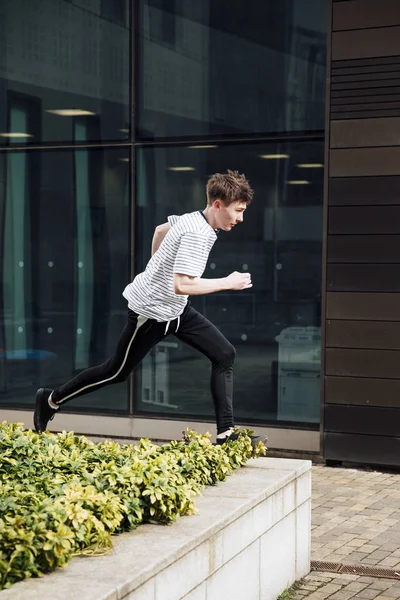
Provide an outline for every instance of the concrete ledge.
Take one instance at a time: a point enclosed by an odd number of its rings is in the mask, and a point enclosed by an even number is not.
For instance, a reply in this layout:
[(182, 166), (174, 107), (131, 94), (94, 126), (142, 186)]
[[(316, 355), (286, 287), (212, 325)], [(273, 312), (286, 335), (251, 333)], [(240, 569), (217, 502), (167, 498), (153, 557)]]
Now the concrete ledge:
[[(73, 431), (77, 434), (105, 439), (115, 438), (120, 441), (130, 443), (143, 437), (166, 442), (175, 439), (179, 441), (182, 437), (182, 431), (188, 427), (199, 433), (215, 432), (215, 423), (205, 422), (143, 417), (138, 415), (130, 416), (119, 416), (62, 412), (51, 424), (51, 432)], [(268, 435), (268, 449), (277, 449), (305, 452), (319, 452), (320, 446), (320, 432), (313, 430), (291, 429), (276, 427), (265, 427), (257, 426), (257, 432), (261, 435)], [(0, 407), (0, 421), (5, 420), (10, 423), (22, 422), (27, 429), (32, 428), (33, 408), (26, 410), (22, 410)], [(237, 420), (238, 425), (249, 426), (248, 423)], [(64, 408), (68, 410), (69, 404)]]
[(74, 558), (68, 566), (42, 578), (21, 582), (0, 593), (0, 600), (51, 600), (58, 598), (67, 600), (221, 600), (221, 595), (232, 600), (274, 600), (288, 586), (308, 573), (310, 569), (311, 524), (311, 461), (271, 458), (254, 459), (219, 486), (208, 487), (196, 503), (198, 514), (180, 519), (170, 526), (142, 525), (136, 531), (115, 536), (113, 549), (107, 556)]

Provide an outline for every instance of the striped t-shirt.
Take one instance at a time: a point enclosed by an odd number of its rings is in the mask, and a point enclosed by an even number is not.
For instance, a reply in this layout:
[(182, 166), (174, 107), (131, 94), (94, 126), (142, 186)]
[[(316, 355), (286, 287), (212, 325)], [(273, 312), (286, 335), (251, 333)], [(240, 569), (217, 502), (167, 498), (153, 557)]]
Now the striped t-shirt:
[(217, 238), (217, 234), (207, 221), (201, 211), (197, 211), (179, 216), (174, 215), (167, 218), (171, 227), (157, 250), (148, 263), (144, 272), (138, 274), (130, 284), (126, 286), (123, 295), (127, 300), (129, 308), (140, 315), (160, 321), (169, 321), (176, 318), (182, 314), (188, 299), (188, 295), (179, 295), (174, 292), (174, 274), (178, 273), (194, 277), (201, 277), (205, 269), (209, 254)]

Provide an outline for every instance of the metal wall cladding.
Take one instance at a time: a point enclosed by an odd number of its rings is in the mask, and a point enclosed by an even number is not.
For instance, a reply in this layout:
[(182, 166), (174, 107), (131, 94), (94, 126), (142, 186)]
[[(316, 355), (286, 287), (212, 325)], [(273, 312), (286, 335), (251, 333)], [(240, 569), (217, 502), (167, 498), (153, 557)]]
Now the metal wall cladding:
[(330, 76), (327, 148), (329, 157), (326, 202), (325, 322), (323, 339), (325, 344), (324, 385), (323, 451), (325, 459), (400, 466), (400, 5), (398, 0), (332, 0)]
[(400, 437), (391, 437), (387, 436), (343, 433), (331, 432), (327, 432), (324, 437), (325, 458), (329, 461), (348, 461), (358, 463), (389, 465), (387, 466), (398, 467), (400, 450)]
[(359, 205), (363, 206), (372, 205), (396, 205), (400, 204), (400, 176), (375, 176), (353, 177), (329, 177), (329, 191), (328, 196), (329, 202), (329, 206), (354, 206)]
[(356, 29), (371, 28), (390, 26), (394, 24), (400, 25), (399, 5), (398, 0), (380, 0), (378, 9), (376, 0), (341, 0), (333, 1), (332, 31), (339, 31)]

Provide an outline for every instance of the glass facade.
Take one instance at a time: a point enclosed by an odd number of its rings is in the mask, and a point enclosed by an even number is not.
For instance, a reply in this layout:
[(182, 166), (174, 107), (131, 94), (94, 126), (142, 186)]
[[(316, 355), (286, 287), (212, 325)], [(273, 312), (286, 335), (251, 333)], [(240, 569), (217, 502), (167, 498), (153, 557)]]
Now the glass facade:
[(255, 134), (276, 132), (324, 130), (325, 59), (326, 49), (326, 3), (320, 0), (281, 0), (275, 2), (262, 0), (200, 0), (139, 0), (137, 107), (137, 137), (143, 140), (184, 137)]
[[(244, 223), (229, 233), (221, 232), (212, 252), (204, 277), (223, 277), (236, 270), (251, 272), (254, 288), (240, 293), (232, 291), (191, 298), (193, 305), (218, 327), (235, 346), (237, 351), (235, 371), (235, 414), (241, 420), (275, 420), (316, 422), (319, 418), (319, 393), (322, 244), (323, 141), (276, 142), (170, 147), (152, 146), (138, 149), (136, 226), (137, 230), (136, 272), (142, 270), (150, 256), (150, 239), (156, 225), (165, 221), (167, 216), (206, 208), (205, 186), (210, 173), (225, 171), (229, 166), (243, 170), (256, 191), (253, 202), (245, 213)], [(169, 336), (143, 363), (136, 389), (137, 406), (142, 410), (165, 411), (169, 414), (213, 417), (208, 385), (209, 363), (194, 350)]]
[[(130, 148), (96, 148), (90, 149), (34, 150), (0, 153), (0, 220), (2, 231), (0, 251), (1, 265), (0, 391), (2, 402), (12, 405), (33, 405), (36, 389), (43, 385), (54, 387), (86, 367), (103, 362), (113, 350), (125, 321), (126, 313), (120, 292), (129, 277), (130, 195), (129, 170)], [(82, 398), (75, 408), (121, 411), (128, 411), (127, 385), (118, 384), (113, 390), (112, 404), (104, 388), (92, 397)]]
[[(192, 303), (224, 333), (237, 349), (234, 402), (236, 421), (295, 427), (314, 426), (319, 422), (323, 170), (326, 31), (326, 3), (320, 0), (97, 0), (5, 0), (0, 4), (0, 249), (0, 403), (6, 407), (31, 407), (37, 386), (56, 387), (86, 367), (99, 364), (110, 356), (126, 320), (125, 284), (147, 264), (154, 228), (172, 214), (181, 214), (205, 207), (205, 185), (210, 174), (235, 169), (246, 174), (256, 194), (242, 225), (230, 233), (221, 233), (212, 251), (204, 277), (222, 277), (235, 270), (251, 272), (254, 287), (241, 293), (219, 293), (193, 298)], [(213, 420), (208, 360), (170, 335), (146, 357), (134, 374), (133, 385), (121, 383), (68, 403), (67, 411), (107, 414), (137, 414), (179, 419)]]
[[(76, 122), (85, 124), (86, 141), (128, 140), (130, 125), (130, 0), (27, 0), (3, 0), (0, 4), (0, 144), (7, 145), (11, 139), (23, 144), (77, 142)], [(26, 116), (24, 121), (14, 119), (12, 113), (19, 109), (23, 110)]]

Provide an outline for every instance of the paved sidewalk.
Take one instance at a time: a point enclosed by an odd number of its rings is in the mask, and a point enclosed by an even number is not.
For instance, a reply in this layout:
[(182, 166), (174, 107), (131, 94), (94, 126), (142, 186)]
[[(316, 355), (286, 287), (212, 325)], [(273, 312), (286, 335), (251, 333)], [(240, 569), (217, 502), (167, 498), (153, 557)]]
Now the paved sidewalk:
[[(316, 464), (313, 468), (312, 513), (312, 561), (320, 561), (388, 570), (395, 573), (400, 573), (400, 473), (348, 468), (331, 468)], [(285, 596), (291, 600), (347, 600), (351, 598), (363, 600), (400, 600), (400, 580), (369, 576), (317, 571), (312, 571), (303, 581), (298, 589)]]

